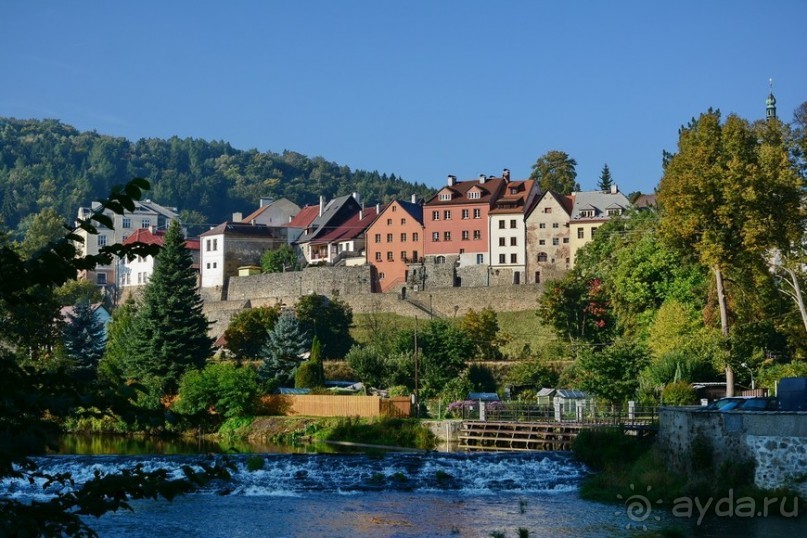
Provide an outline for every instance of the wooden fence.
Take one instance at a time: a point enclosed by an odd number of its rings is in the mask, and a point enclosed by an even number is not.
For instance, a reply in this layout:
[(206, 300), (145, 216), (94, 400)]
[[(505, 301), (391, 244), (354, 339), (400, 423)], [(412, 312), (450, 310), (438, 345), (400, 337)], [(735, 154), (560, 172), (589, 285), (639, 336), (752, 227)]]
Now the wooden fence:
[(391, 398), (382, 398), (377, 396), (285, 395), (268, 395), (261, 399), (260, 413), (291, 416), (295, 415), (325, 417), (377, 417), (381, 416), (410, 417), (411, 405), (409, 398), (405, 397)]

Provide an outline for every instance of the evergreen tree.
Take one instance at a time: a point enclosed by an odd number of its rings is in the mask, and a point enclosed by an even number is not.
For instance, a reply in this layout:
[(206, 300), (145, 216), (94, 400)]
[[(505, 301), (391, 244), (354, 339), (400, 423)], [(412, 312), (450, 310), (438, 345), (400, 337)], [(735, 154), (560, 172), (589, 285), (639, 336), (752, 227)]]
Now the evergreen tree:
[(609, 167), (606, 162), (603, 167), (599, 180), (598, 185), (599, 190), (603, 192), (610, 192), (613, 182)]
[(311, 388), (322, 387), (325, 381), (324, 374), (324, 369), (321, 356), (321, 347), (318, 338), (315, 336), (312, 341), (310, 356), (308, 360), (300, 364), (295, 375), (295, 388)]
[(101, 380), (116, 384), (122, 383), (132, 376), (129, 367), (131, 357), (135, 355), (137, 348), (134, 336), (134, 329), (138, 312), (140, 307), (133, 299), (129, 299), (122, 305), (115, 309), (112, 319), (107, 328), (107, 343), (105, 352), (99, 364), (98, 373)]
[(64, 326), (62, 335), (66, 354), (73, 362), (74, 377), (81, 381), (90, 381), (95, 378), (98, 364), (104, 352), (106, 340), (104, 324), (89, 303), (83, 302), (75, 305), (72, 313), (68, 314), (67, 322)]
[(163, 247), (155, 259), (154, 273), (144, 292), (143, 306), (134, 327), (135, 351), (128, 366), (136, 379), (158, 381), (166, 392), (171, 393), (176, 390), (177, 384), (182, 374), (192, 368), (201, 368), (211, 354), (212, 340), (207, 334), (208, 322), (202, 311), (202, 302), (196, 288), (196, 276), (192, 268), (191, 254), (184, 245), (184, 240), (179, 223), (173, 220), (166, 233)]
[(301, 355), (309, 349), (310, 339), (291, 310), (285, 310), (269, 333), (269, 340), (264, 348), (264, 361), (259, 372), (260, 378), (265, 381), (274, 380), (283, 385), (293, 382), (296, 371), (302, 360)]

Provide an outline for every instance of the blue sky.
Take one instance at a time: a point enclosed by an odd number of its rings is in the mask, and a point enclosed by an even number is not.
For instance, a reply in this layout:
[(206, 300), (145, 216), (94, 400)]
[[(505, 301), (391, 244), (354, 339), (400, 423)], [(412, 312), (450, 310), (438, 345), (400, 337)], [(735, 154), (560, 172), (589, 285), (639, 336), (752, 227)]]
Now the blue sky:
[(287, 149), (357, 168), (397, 174), (408, 180), (441, 186), (449, 173), (465, 180), (509, 168), (514, 179), (527, 177), (535, 160), (550, 149), (564, 150), (577, 160), (578, 180), (584, 189), (593, 189), (605, 162), (622, 191), (651, 191), (661, 178), (661, 150), (675, 150), (678, 127), (711, 106), (750, 119), (763, 118), (769, 78), (773, 78), (779, 117), (790, 122), (794, 108), (807, 99), (807, 41), (803, 36), (807, 0), (749, 1), (394, 1), (160, 1), (116, 2), (3, 0), (0, 4), (0, 116), (59, 119), (80, 129), (129, 138), (179, 136), (229, 141), (235, 148), (280, 151)]

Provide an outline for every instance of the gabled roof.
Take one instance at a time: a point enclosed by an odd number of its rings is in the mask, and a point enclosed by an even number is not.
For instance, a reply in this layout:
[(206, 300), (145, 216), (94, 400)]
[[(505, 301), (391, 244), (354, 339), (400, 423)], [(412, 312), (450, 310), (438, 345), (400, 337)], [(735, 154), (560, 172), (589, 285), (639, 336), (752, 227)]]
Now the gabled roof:
[(357, 213), (352, 216), (345, 222), (332, 228), (325, 229), (322, 233), (317, 235), (311, 242), (320, 244), (344, 241), (348, 241), (361, 235), (372, 223), (376, 217), (376, 207), (373, 206)]
[[(271, 208), (273, 209), (282, 205), (285, 205), (292, 208), (297, 208), (292, 210), (300, 213), (300, 208), (296, 204), (285, 198), (280, 198), (260, 207), (255, 211), (244, 218), (243, 218), (241, 222), (246, 223), (250, 223)], [(283, 225), (284, 223), (277, 225)]]
[(298, 243), (307, 243), (319, 238), (318, 236), (329, 231), (334, 229), (359, 212), (361, 207), (352, 195), (346, 195), (332, 200), (324, 207), (321, 215), (318, 215), (308, 227), (308, 233), (305, 233), (299, 238)]
[[(583, 191), (574, 194), (574, 205), (571, 216), (572, 220), (607, 220), (611, 217), (607, 214), (607, 208), (618, 208), (622, 209), (629, 208), (631, 205), (625, 195), (618, 191), (614, 192), (592, 191)], [(580, 214), (583, 210), (595, 210), (595, 216), (591, 217), (585, 217)]]
[(369, 225), (371, 225), (380, 218), (388, 211), (390, 207), (397, 203), (403, 210), (422, 226), (424, 222), (423, 219), (423, 208), (422, 204), (398, 200), (394, 200), (394, 201), (384, 205), (377, 215), (375, 221)]
[[(165, 230), (156, 230), (152, 231), (146, 228), (140, 228), (122, 242), (123, 245), (127, 245), (136, 243), (140, 243), (148, 245), (157, 245), (162, 246), (164, 243)], [(199, 250), (200, 248), (199, 238), (187, 238), (185, 241), (186, 248), (190, 250)]]
[[(457, 182), (450, 186), (445, 187), (439, 192), (430, 198), (425, 205), (430, 206), (439, 206), (469, 204), (489, 204), (499, 196), (506, 182), (503, 178), (487, 178), (483, 184), (478, 180), (470, 180)], [(455, 195), (451, 200), (443, 201), (439, 199), (439, 193), (444, 191), (449, 188)], [(477, 186), (480, 193), (480, 198), (468, 198), (467, 193)]]
[(319, 210), (319, 205), (307, 206), (303, 208), (287, 223), (283, 225), (283, 227), (304, 229), (308, 228), (318, 216)]
[(549, 197), (555, 200), (555, 201), (569, 216), (571, 214), (574, 203), (574, 195), (562, 195), (553, 191), (547, 191), (537, 197), (535, 201), (526, 211), (526, 216), (529, 216), (545, 197)]
[(523, 214), (527, 206), (527, 201), (535, 182), (532, 178), (527, 180), (513, 181), (506, 184), (501, 194), (495, 202), (489, 214), (511, 214), (516, 213)]
[(250, 237), (273, 237), (278, 238), (282, 235), (285, 236), (286, 230), (282, 227), (267, 226), (262, 224), (258, 224), (238, 223), (227, 221), (201, 234), (200, 237), (204, 237), (214, 235), (232, 235)]

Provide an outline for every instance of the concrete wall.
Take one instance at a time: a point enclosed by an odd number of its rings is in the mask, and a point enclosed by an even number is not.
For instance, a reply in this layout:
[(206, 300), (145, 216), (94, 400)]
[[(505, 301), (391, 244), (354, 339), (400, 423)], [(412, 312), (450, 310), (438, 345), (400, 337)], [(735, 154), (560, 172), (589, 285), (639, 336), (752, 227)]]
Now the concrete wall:
[(755, 484), (762, 488), (789, 487), (807, 495), (807, 482), (803, 481), (807, 473), (807, 412), (739, 412), (723, 413), (695, 408), (662, 408), (659, 413), (660, 420), (658, 442), (672, 471), (688, 474), (692, 473), (693, 444), (700, 442), (711, 447), (714, 466), (718, 467), (727, 460), (741, 461), (749, 460), (755, 463)]

